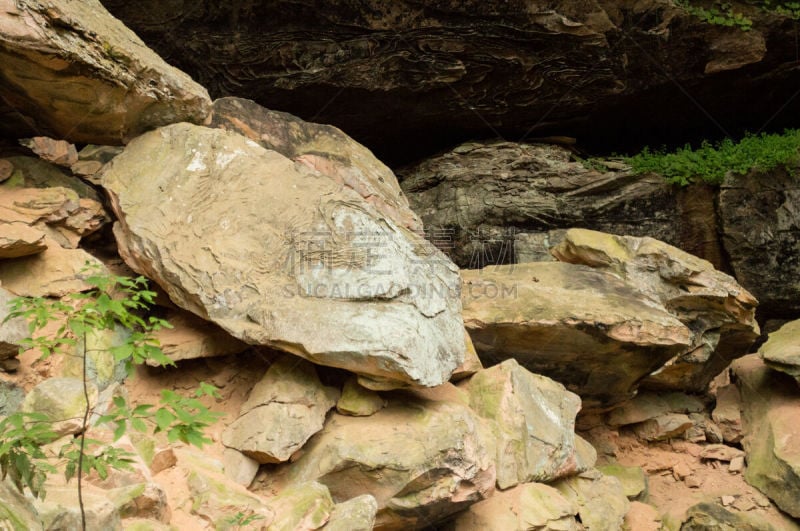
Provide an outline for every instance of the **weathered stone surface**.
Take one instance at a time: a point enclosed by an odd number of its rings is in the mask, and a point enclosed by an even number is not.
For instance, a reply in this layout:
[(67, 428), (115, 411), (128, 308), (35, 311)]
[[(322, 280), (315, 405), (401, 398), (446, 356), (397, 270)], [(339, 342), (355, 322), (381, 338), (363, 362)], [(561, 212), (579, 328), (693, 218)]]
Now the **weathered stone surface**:
[(795, 320), (784, 325), (777, 331), (770, 333), (767, 342), (762, 345), (759, 349), (759, 354), (764, 360), (766, 365), (773, 369), (783, 372), (791, 376), (800, 383), (800, 320)]
[(295, 484), (317, 480), (329, 488), (334, 501), (341, 502), (366, 493), (374, 496), (378, 504), (376, 529), (416, 529), (431, 525), (475, 502), (488, 497), (494, 490), (495, 479), (494, 463), (495, 449), (492, 445), (492, 436), (479, 417), (463, 404), (467, 399), (447, 384), (433, 391), (454, 395), (443, 399), (409, 392), (397, 392), (387, 407), (369, 417), (353, 417), (333, 414), (322, 431), (308, 442), (301, 457), (289, 467), (289, 479)]
[(121, 383), (127, 376), (125, 364), (116, 360), (111, 349), (125, 343), (130, 337), (130, 330), (118, 324), (113, 330), (89, 330), (86, 335), (86, 343), (80, 342), (75, 349), (75, 355), (65, 357), (62, 367), (62, 375), (77, 378), (82, 378), (84, 373), (84, 358), (87, 379), (101, 391), (116, 383)]
[(316, 482), (311, 482), (292, 486), (283, 490), (275, 497), (270, 499), (270, 508), (275, 511), (275, 517), (269, 525), (269, 529), (276, 531), (314, 530), (322, 528), (329, 519), (334, 507), (334, 503), (326, 486)]
[(291, 355), (285, 355), (274, 363), (251, 391), (247, 401), (242, 405), (239, 417), (224, 431), (222, 439), (224, 445), (239, 451), (261, 463), (273, 463), (287, 461), (293, 453), (300, 449), (312, 435), (322, 429), (327, 412), (335, 406), (339, 394), (336, 389), (322, 385), (312, 364)]
[(730, 265), (738, 281), (749, 290), (760, 302), (759, 313), (762, 318), (774, 317), (795, 318), (800, 314), (800, 284), (796, 281), (800, 274), (800, 255), (797, 251), (800, 241), (800, 185), (797, 175), (797, 168), (777, 168), (767, 173), (754, 171), (745, 176), (729, 176), (721, 187), (719, 195), (719, 214), (724, 248), (730, 259)]
[(630, 398), (640, 380), (690, 345), (690, 331), (663, 308), (615, 275), (583, 266), (553, 262), (543, 262), (504, 266), (490, 266), (478, 271), (462, 270), (462, 298), (465, 324), (480, 355), (488, 365), (511, 357), (531, 371), (554, 379), (581, 396), (585, 408), (606, 407)]
[[(84, 394), (84, 384), (79, 378), (50, 378), (38, 384), (26, 395), (21, 408), (24, 412), (45, 414), (53, 423), (53, 431), (61, 435), (80, 433), (82, 426), (84, 413), (87, 403)], [(92, 408), (97, 404), (98, 390), (90, 381), (88, 385), (89, 407)]]
[(709, 503), (703, 502), (690, 507), (687, 511), (687, 516), (681, 526), (679, 531), (777, 531), (772, 525), (766, 522), (760, 522), (754, 517), (742, 512), (729, 510), (716, 503)]
[[(39, 514), (45, 529), (81, 529), (81, 514), (78, 499), (77, 489), (72, 485), (64, 487), (52, 486), (47, 488), (46, 498), (34, 500), (34, 504)], [(98, 529), (118, 531), (122, 529), (119, 508), (109, 499), (101, 489), (87, 489), (83, 494), (87, 529)]]
[(0, 525), (4, 525), (11, 530), (40, 531), (44, 529), (40, 518), (35, 508), (29, 499), (24, 496), (11, 485), (9, 481), (2, 481), (0, 484)]
[(236, 337), (251, 344), (266, 344), (287, 350), (319, 364), (345, 368), (362, 376), (359, 382), (376, 386), (437, 385), (444, 382), (463, 360), (465, 350), (455, 267), (428, 242), (378, 214), (359, 194), (236, 133), (178, 123), (138, 137), (104, 169), (103, 184), (110, 192), (119, 221), (114, 230), (122, 255), (131, 267), (158, 282), (178, 305), (216, 323)]
[(632, 501), (646, 499), (648, 491), (648, 478), (644, 471), (641, 467), (633, 466), (625, 466), (613, 464), (598, 467), (598, 469), (603, 475), (617, 478), (620, 482), (627, 498)]
[[(214, 324), (203, 320), (188, 312), (171, 310), (166, 313), (164, 318), (171, 324), (173, 328), (164, 328), (155, 332), (154, 337), (158, 340), (165, 355), (173, 361), (229, 355), (239, 353), (247, 349), (248, 345), (238, 340)], [(148, 360), (147, 363), (156, 366), (156, 362)]]
[(236, 450), (229, 448), (224, 448), (222, 460), (225, 475), (235, 482), (245, 487), (249, 487), (258, 472), (259, 466), (259, 462)]
[(37, 155), (44, 160), (62, 166), (69, 167), (78, 161), (78, 154), (75, 145), (63, 140), (59, 140), (42, 136), (38, 136), (27, 139), (23, 139), (19, 142), (30, 149)]
[(650, 388), (684, 390), (702, 392), (714, 377), (727, 367), (730, 361), (747, 353), (750, 346), (759, 335), (759, 328), (755, 318), (756, 300), (730, 276), (714, 269), (712, 264), (660, 241), (647, 237), (616, 236), (583, 229), (571, 229), (552, 251), (559, 260), (571, 263), (583, 264), (618, 274), (666, 308), (692, 331), (692, 344), (664, 367), (646, 379), (644, 384)]
[(669, 413), (694, 413), (704, 411), (705, 407), (704, 403), (696, 397), (680, 393), (668, 393), (640, 392), (637, 396), (612, 410), (606, 416), (607, 423), (611, 426), (622, 426), (639, 423)]
[[(571, 1), (439, 2), (435, 5), (406, 1), (388, 3), (378, 0), (342, 5), (313, 6), (282, 1), (223, 4), (207, 0), (189, 5), (147, 0), (135, 4), (122, 0), (104, 0), (104, 4), (158, 51), (202, 82), (216, 96), (235, 94), (318, 121), (334, 124), (381, 153), (420, 155), (471, 137), (523, 138), (548, 134), (566, 134), (607, 144), (625, 137), (658, 146), (668, 137), (684, 143), (687, 133), (719, 135), (719, 127), (732, 131), (748, 125), (755, 131), (777, 112), (788, 121), (800, 107), (792, 98), (800, 78), (790, 67), (795, 58), (793, 26), (789, 18), (766, 13), (736, 0), (733, 8), (755, 19), (751, 32), (706, 23), (670, 2), (651, 0), (632, 2)], [(685, 87), (691, 98), (675, 86)]]
[(170, 521), (171, 511), (165, 491), (157, 483), (149, 482), (136, 484), (105, 490), (105, 495), (117, 508), (122, 518), (147, 518), (166, 523)]
[(35, 254), (46, 249), (46, 244), (44, 243), (45, 235), (44, 233), (21, 222), (12, 222), (10, 223), (0, 223), (0, 259), (15, 258)]
[(336, 182), (356, 192), (385, 217), (392, 220), (398, 225), (414, 231), (422, 231), (422, 226), (416, 214), (410, 208), (393, 172), (366, 148), (333, 126), (308, 122), (286, 113), (269, 110), (252, 101), (239, 98), (221, 98), (213, 103), (212, 126), (235, 131), (260, 144), (267, 149), (273, 150), (330, 178)]
[(2, 188), (50, 188), (59, 187), (71, 189), (77, 193), (80, 198), (86, 198), (99, 201), (100, 197), (97, 191), (79, 178), (71, 175), (63, 168), (39, 158), (27, 156), (15, 156), (4, 159), (12, 164), (13, 172), (9, 179), (4, 183)]
[(712, 444), (704, 447), (703, 448), (700, 454), (700, 459), (715, 460), (729, 462), (736, 458), (744, 455), (744, 452), (740, 449), (722, 444)]
[(464, 362), (457, 368), (456, 368), (451, 377), (451, 381), (456, 382), (468, 377), (483, 369), (483, 365), (473, 343), (468, 331), (465, 329), (464, 333), (466, 345), (466, 352)]
[(153, 52), (131, 31), (111, 15), (95, 0), (54, 4), (37, 0), (26, 0), (19, 2), (4, 1), (0, 14), (0, 74), (2, 80), (0, 113), (13, 119), (3, 120), (3, 131), (17, 138), (42, 133), (73, 142), (116, 144), (124, 142), (151, 128), (181, 121), (202, 123), (209, 114), (210, 102), (206, 90), (183, 73), (167, 64)]
[(19, 296), (48, 297), (60, 297), (70, 293), (86, 290), (92, 287), (83, 280), (89, 275), (87, 267), (105, 269), (101, 262), (82, 249), (65, 249), (52, 240), (47, 240), (48, 246), (46, 250), (35, 255), (7, 260), (0, 260), (0, 281), (5, 288)]
[(470, 408), (486, 419), (490, 420), (497, 446), (496, 467), (498, 488), (506, 489), (515, 485), (534, 481), (547, 482), (583, 470), (578, 470), (574, 429), (575, 419), (581, 404), (579, 397), (567, 391), (564, 386), (546, 377), (531, 373), (519, 365), (516, 360), (510, 359), (500, 364), (476, 373), (465, 386), (469, 399)]
[(579, 529), (575, 516), (578, 511), (577, 504), (566, 499), (555, 488), (539, 483), (526, 483), (496, 494), (490, 498), (472, 505), (455, 519), (452, 529), (458, 531), (484, 530), (489, 531), (521, 531), (536, 530), (559, 531), (575, 531)]
[(23, 318), (18, 318), (6, 320), (10, 312), (9, 304), (14, 297), (14, 295), (5, 289), (0, 288), (0, 366), (12, 362), (8, 361), (18, 355), (21, 341), (29, 336), (27, 320)]
[(624, 531), (662, 531), (663, 528), (661, 516), (656, 508), (645, 503), (635, 501), (631, 502), (629, 511), (626, 513), (623, 528)]
[(712, 419), (720, 428), (722, 432), (724, 442), (731, 444), (737, 444), (741, 441), (742, 435), (741, 410), (741, 397), (738, 388), (735, 384), (730, 384), (717, 389), (717, 395), (716, 406), (712, 413)]
[(632, 426), (634, 432), (640, 439), (648, 441), (654, 441), (663, 440), (676, 437), (682, 434), (688, 430), (693, 426), (693, 422), (687, 415), (672, 413), (661, 415)]
[(7, 416), (16, 412), (21, 405), (25, 397), (24, 389), (13, 383), (0, 378), (0, 416)]
[(364, 388), (358, 383), (356, 378), (352, 377), (345, 382), (340, 397), (336, 404), (337, 411), (342, 414), (354, 416), (368, 416), (373, 414), (386, 406), (386, 400), (380, 396), (377, 392)]
[(577, 505), (581, 523), (586, 531), (620, 529), (630, 505), (619, 480), (613, 477), (605, 476), (595, 469), (573, 477), (562, 479), (552, 484), (567, 500)]
[(78, 161), (69, 168), (76, 175), (80, 176), (87, 181), (99, 186), (101, 183), (97, 176), (103, 166), (111, 160), (123, 150), (118, 146), (106, 146), (89, 144), (82, 149), (78, 154)]
[(365, 494), (340, 503), (335, 506), (332, 511), (328, 522), (325, 526), (325, 531), (372, 531), (374, 527), (376, 514), (378, 507), (377, 502), (372, 495)]
[(708, 189), (676, 190), (659, 175), (633, 176), (623, 167), (602, 172), (588, 168), (574, 159), (570, 150), (555, 145), (502, 142), (469, 142), (441, 155), (432, 157), (414, 166), (398, 170), (411, 205), (423, 220), (429, 238), (436, 243), (461, 267), (476, 268), (489, 264), (550, 260), (548, 248), (558, 243), (559, 229), (582, 227), (611, 233), (655, 237), (709, 258), (718, 266), (721, 262), (720, 246), (715, 231), (713, 193)]
[(797, 421), (800, 410), (800, 394), (797, 389), (797, 384), (789, 376), (770, 370), (757, 355), (750, 355), (736, 361), (733, 366), (742, 398), (743, 409), (742, 413), (744, 436), (742, 443), (746, 453), (747, 467), (744, 476), (747, 482), (754, 486), (773, 500), (778, 507), (795, 518), (800, 518), (800, 432)]

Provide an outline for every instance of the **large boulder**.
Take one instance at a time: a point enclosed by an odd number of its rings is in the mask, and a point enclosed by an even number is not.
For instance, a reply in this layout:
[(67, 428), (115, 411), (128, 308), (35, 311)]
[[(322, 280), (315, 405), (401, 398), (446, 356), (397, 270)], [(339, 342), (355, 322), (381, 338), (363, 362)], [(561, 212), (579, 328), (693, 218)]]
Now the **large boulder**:
[[(174, 362), (183, 360), (221, 356), (240, 353), (247, 349), (248, 345), (232, 337), (222, 329), (188, 312), (177, 310), (168, 310), (164, 317), (172, 327), (159, 329), (153, 335), (158, 340), (165, 355)], [(156, 361), (149, 359), (145, 361), (149, 365), (157, 365)]]
[(292, 484), (316, 481), (326, 484), (335, 502), (342, 502), (369, 493), (377, 499), (376, 529), (422, 529), (488, 496), (494, 491), (495, 478), (493, 437), (480, 418), (463, 403), (467, 400), (458, 390), (446, 385), (434, 390), (437, 396), (398, 391), (385, 408), (369, 417), (356, 417), (333, 414), (322, 431), (312, 438), (304, 448), (302, 456), (289, 467), (288, 475)]
[(443, 383), (463, 360), (465, 349), (455, 266), (428, 242), (380, 214), (360, 193), (235, 133), (186, 124), (176, 124), (145, 134), (131, 142), (104, 170), (103, 181), (119, 220), (114, 229), (122, 256), (131, 267), (159, 283), (177, 305), (217, 324), (246, 343), (272, 345), (321, 364), (348, 369), (362, 376), (361, 382), (370, 387), (431, 386)]
[(607, 407), (631, 398), (641, 380), (690, 345), (691, 331), (662, 307), (616, 275), (585, 266), (554, 262), (540, 262), (502, 266), (489, 266), (483, 270), (462, 270), (464, 319), (477, 351), (489, 365), (512, 357), (532, 372), (545, 375), (563, 384), (583, 399), (585, 408)]
[(72, 141), (111, 144), (123, 143), (149, 129), (175, 122), (186, 121), (201, 123), (207, 118), (211, 104), (206, 90), (182, 72), (168, 65), (121, 22), (109, 14), (97, 0), (85, 0), (53, 3), (39, 0), (23, 0), (15, 2), (5, 1), (0, 6), (0, 97), (0, 113), (3, 132), (16, 138), (43, 134)]
[(742, 415), (744, 434), (742, 442), (746, 453), (747, 467), (744, 474), (745, 480), (771, 498), (780, 509), (796, 518), (800, 518), (800, 431), (797, 420), (800, 415), (800, 392), (795, 381), (788, 376), (768, 368), (758, 356), (750, 355), (736, 361), (732, 367), (738, 383), (742, 398)]
[(652, 388), (703, 392), (712, 379), (729, 365), (732, 360), (747, 353), (751, 345), (759, 335), (759, 327), (755, 319), (756, 299), (730, 276), (715, 269), (711, 263), (660, 241), (647, 237), (617, 236), (584, 229), (570, 229), (552, 252), (560, 261), (591, 266), (596, 269), (615, 273), (636, 287), (639, 291), (662, 305), (691, 331), (691, 344), (655, 374), (647, 378), (644, 384)]
[[(10, 303), (15, 296), (5, 289), (0, 288), (0, 368), (6, 369), (12, 368), (16, 365), (15, 360), (20, 350), (20, 344), (24, 338), (29, 337), (29, 333), (27, 321), (21, 317), (10, 319), (8, 317), (11, 310)], [(3, 408), (0, 405), (0, 415)]]
[(778, 330), (769, 334), (769, 338), (759, 349), (759, 353), (766, 365), (773, 369), (783, 372), (791, 376), (800, 383), (800, 320), (795, 320), (784, 325)]

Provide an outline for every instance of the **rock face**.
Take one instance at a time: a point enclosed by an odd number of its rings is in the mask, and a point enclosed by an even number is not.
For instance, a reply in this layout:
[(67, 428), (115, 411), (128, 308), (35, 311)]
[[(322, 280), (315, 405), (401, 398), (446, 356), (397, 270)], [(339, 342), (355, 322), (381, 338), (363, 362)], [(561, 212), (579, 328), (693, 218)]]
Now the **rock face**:
[(4, 369), (15, 368), (16, 364), (15, 359), (20, 349), (19, 345), (21, 341), (29, 336), (27, 321), (23, 318), (18, 318), (6, 320), (10, 311), (9, 304), (13, 298), (13, 294), (0, 287), (0, 368)]
[(362, 375), (362, 383), (370, 387), (442, 384), (463, 360), (465, 349), (454, 265), (424, 239), (386, 219), (355, 191), (235, 133), (178, 123), (140, 136), (106, 166), (102, 178), (120, 222), (114, 227), (121, 254), (132, 268), (161, 284), (176, 304), (218, 325), (246, 343), (271, 345), (304, 357), (316, 363), (345, 368)]
[(682, 390), (702, 392), (714, 377), (727, 367), (732, 360), (745, 354), (759, 334), (759, 327), (755, 320), (756, 300), (730, 276), (715, 270), (712, 264), (660, 241), (647, 237), (616, 236), (582, 229), (571, 229), (564, 234), (564, 239), (551, 251), (556, 258), (565, 262), (588, 265), (597, 269), (614, 272), (635, 286), (643, 293), (659, 303), (682, 322), (692, 332), (691, 345), (656, 373), (647, 378), (645, 384), (652, 388)]
[[(165, 318), (173, 327), (160, 329), (154, 335), (158, 340), (165, 355), (175, 362), (183, 360), (227, 355), (239, 353), (249, 347), (240, 341), (232, 337), (222, 329), (199, 318), (188, 312), (174, 311), (168, 311)], [(148, 360), (148, 364), (157, 365), (154, 361)]]
[(690, 331), (673, 316), (630, 284), (615, 275), (585, 266), (553, 262), (542, 262), (503, 266), (490, 266), (478, 271), (462, 270), (464, 319), (477, 351), (489, 365), (512, 357), (532, 372), (549, 376), (581, 396), (585, 408), (606, 407), (630, 398), (641, 380), (690, 345)]
[[(317, 121), (335, 124), (380, 154), (406, 155), (402, 148), (430, 152), (465, 138), (500, 136), (515, 138), (546, 134), (569, 134), (593, 140), (636, 136), (635, 141), (658, 146), (666, 137), (694, 130), (719, 134), (706, 116), (730, 130), (750, 122), (755, 130), (789, 101), (781, 116), (789, 117), (799, 109), (797, 100), (791, 100), (799, 77), (789, 66), (796, 60), (792, 21), (736, 1), (735, 8), (755, 20), (751, 31), (708, 24), (670, 2), (653, 0), (631, 3), (562, 0), (547, 2), (440, 2), (433, 4), (404, 1), (389, 3), (378, 0), (340, 5), (313, 6), (294, 2), (256, 1), (221, 5), (211, 0), (177, 5), (151, 0), (134, 3), (123, 0), (104, 0), (104, 5), (169, 60), (201, 81), (215, 97), (234, 94)], [(692, 93), (691, 99), (675, 89), (676, 83)]]
[(2, 132), (15, 138), (43, 133), (74, 142), (113, 144), (125, 142), (148, 129), (180, 121), (203, 123), (209, 112), (210, 102), (206, 90), (194, 82), (185, 74), (167, 64), (153, 52), (131, 31), (111, 15), (95, 0), (53, 3), (36, 0), (25, 0), (18, 2), (4, 1), (0, 7), (0, 83)]
[(800, 394), (794, 381), (786, 375), (770, 370), (755, 354), (736, 361), (733, 365), (734, 373), (738, 379), (742, 400), (744, 437), (742, 441), (746, 453), (747, 467), (744, 476), (747, 481), (768, 496), (785, 512), (796, 518), (800, 518), (800, 434), (796, 420), (800, 414)]
[(403, 187), (412, 206), (423, 220), (429, 239), (438, 245), (461, 267), (476, 268), (489, 264), (549, 260), (548, 246), (558, 244), (558, 229), (581, 227), (611, 233), (654, 237), (711, 260), (718, 266), (721, 262), (721, 249), (714, 228), (716, 224), (711, 189), (676, 190), (658, 175), (632, 175), (619, 163), (603, 172), (588, 168), (574, 159), (572, 152), (556, 145), (503, 142), (469, 142), (410, 167), (399, 170)]
[(261, 463), (273, 463), (287, 461), (293, 453), (300, 449), (313, 434), (322, 429), (326, 414), (336, 403), (338, 392), (335, 388), (322, 386), (313, 365), (294, 356), (286, 355), (273, 364), (262, 379), (256, 385), (243, 405), (239, 416), (228, 428), (221, 438), (225, 446), (238, 450)]
[(788, 374), (800, 383), (800, 320), (787, 323), (777, 331), (770, 334), (766, 343), (760, 347), (759, 353), (764, 360), (765, 364), (771, 368)]

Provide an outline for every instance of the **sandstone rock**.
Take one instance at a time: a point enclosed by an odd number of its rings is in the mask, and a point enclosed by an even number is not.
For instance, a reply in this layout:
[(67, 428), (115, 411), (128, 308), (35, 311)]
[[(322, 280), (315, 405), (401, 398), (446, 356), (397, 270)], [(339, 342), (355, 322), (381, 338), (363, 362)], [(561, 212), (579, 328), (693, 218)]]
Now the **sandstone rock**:
[(648, 420), (632, 426), (634, 432), (638, 438), (647, 441), (654, 441), (663, 440), (676, 437), (682, 434), (692, 427), (693, 423), (687, 415), (668, 413)]
[(577, 466), (574, 427), (575, 417), (580, 407), (580, 399), (568, 391), (560, 384), (543, 376), (531, 373), (519, 365), (516, 360), (511, 359), (475, 374), (465, 386), (469, 396), (470, 408), (483, 418), (490, 420), (497, 446), (496, 466), (497, 472), (497, 484), (500, 489), (506, 489), (515, 485), (534, 481), (547, 482), (580, 471)]
[[(81, 514), (78, 499), (77, 489), (72, 485), (64, 487), (48, 486), (46, 498), (33, 501), (45, 529), (51, 530), (60, 529), (81, 529)], [(94, 488), (87, 488), (83, 493), (87, 529), (118, 530), (122, 529), (119, 508), (110, 500), (106, 496), (104, 491)]]
[(728, 510), (718, 504), (702, 502), (687, 509), (687, 517), (680, 527), (680, 531), (776, 531), (774, 527), (766, 522), (760, 522), (755, 518), (743, 513)]
[(525, 531), (535, 529), (558, 531), (575, 531), (579, 529), (575, 516), (579, 510), (575, 503), (566, 499), (555, 488), (539, 483), (525, 483), (497, 494), (486, 500), (473, 504), (456, 518), (452, 526), (455, 531), (483, 530), (490, 531)]
[(65, 249), (54, 242), (50, 241), (46, 250), (35, 255), (8, 260), (0, 260), (0, 281), (5, 288), (19, 296), (46, 297), (60, 297), (70, 293), (82, 291), (92, 288), (83, 280), (88, 276), (87, 267), (105, 269), (101, 262), (82, 249)]
[(5, 417), (17, 412), (21, 405), (25, 397), (25, 393), (22, 387), (19, 386), (12, 382), (0, 379), (0, 416)]
[(800, 413), (800, 396), (797, 391), (797, 384), (789, 376), (770, 370), (755, 354), (736, 361), (733, 366), (742, 397), (744, 437), (742, 443), (746, 453), (747, 467), (744, 476), (746, 481), (771, 498), (779, 508), (796, 518), (800, 518), (800, 436), (796, 419)]
[(336, 182), (356, 192), (382, 215), (396, 224), (414, 231), (422, 231), (422, 226), (416, 214), (411, 209), (392, 171), (375, 157), (369, 150), (333, 126), (308, 122), (286, 113), (269, 110), (252, 101), (239, 98), (220, 98), (213, 103), (212, 126), (235, 131), (260, 144), (267, 149), (273, 150), (330, 178)]
[[(81, 432), (86, 402), (84, 395), (84, 383), (78, 378), (50, 378), (36, 385), (27, 395), (22, 405), (22, 411), (32, 413), (38, 413), (46, 415), (53, 423), (52, 430), (60, 435), (75, 434)], [(89, 401), (89, 407), (92, 408), (97, 404), (98, 390), (90, 381), (88, 385)]]
[(712, 413), (712, 419), (720, 428), (722, 432), (724, 442), (731, 444), (736, 444), (740, 442), (742, 437), (741, 412), (741, 397), (737, 386), (733, 384), (729, 384), (718, 389), (716, 405)]
[(112, 502), (119, 512), (122, 518), (142, 518), (153, 519), (165, 523), (170, 521), (171, 512), (165, 491), (157, 484), (151, 482), (110, 489), (105, 491), (108, 500)]
[[(201, 319), (188, 312), (169, 310), (163, 318), (171, 324), (173, 328), (162, 328), (154, 333), (154, 337), (158, 340), (165, 355), (174, 362), (191, 359), (221, 356), (239, 353), (247, 349), (248, 345), (238, 340), (217, 326)], [(155, 366), (156, 362), (148, 360), (147, 364)]]
[(319, 364), (344, 368), (362, 376), (360, 382), (372, 387), (431, 386), (443, 383), (463, 360), (465, 350), (454, 266), (425, 240), (382, 217), (359, 194), (240, 135), (186, 124), (175, 124), (138, 137), (104, 169), (103, 183), (110, 193), (119, 221), (114, 230), (122, 255), (131, 267), (158, 282), (178, 305), (216, 323), (237, 338), (251, 344), (266, 344), (287, 350)]
[(689, 345), (690, 331), (664, 309), (614, 275), (582, 266), (552, 262), (543, 262), (505, 266), (492, 266), (476, 271), (465, 270), (461, 272), (463, 280), (462, 296), (465, 322), (477, 350), (484, 361), (493, 363), (512, 358), (531, 371), (553, 378), (581, 396), (585, 408), (606, 407), (630, 398), (639, 381)]
[(648, 504), (636, 501), (632, 501), (629, 509), (625, 516), (623, 531), (660, 531), (663, 529), (661, 516), (655, 507)]
[(172, 447), (168, 447), (157, 448), (153, 448), (152, 458), (149, 462), (149, 467), (151, 474), (155, 475), (162, 471), (166, 470), (177, 464), (177, 457)]
[(247, 401), (242, 405), (239, 417), (223, 432), (222, 441), (225, 446), (237, 450), (261, 463), (273, 463), (287, 461), (293, 453), (300, 449), (312, 435), (322, 429), (327, 412), (337, 403), (338, 391), (333, 388), (324, 386), (320, 383), (313, 365), (294, 356), (286, 355), (274, 363), (251, 391)]
[(800, 273), (800, 258), (795, 250), (800, 243), (800, 190), (797, 185), (796, 167), (786, 168), (780, 167), (766, 173), (756, 170), (745, 176), (736, 175), (726, 178), (720, 189), (718, 204), (719, 215), (724, 248), (729, 257), (732, 270), (740, 283), (749, 289), (760, 302), (759, 312), (760, 318), (793, 316), (800, 312), (800, 286), (796, 281)]
[(735, 458), (744, 456), (744, 452), (740, 449), (722, 444), (711, 444), (704, 447), (700, 454), (701, 459), (722, 461), (729, 462)]
[(69, 167), (78, 161), (78, 154), (74, 145), (66, 141), (54, 139), (42, 136), (38, 136), (32, 138), (19, 140), (22, 145), (29, 148), (37, 155), (44, 160), (62, 166)]
[(376, 392), (363, 387), (358, 383), (356, 378), (350, 377), (345, 383), (340, 397), (336, 404), (336, 410), (342, 414), (354, 416), (368, 416), (373, 414), (386, 406), (386, 401)]
[(706, 408), (701, 400), (693, 396), (680, 393), (665, 393), (657, 394), (653, 392), (641, 392), (634, 398), (617, 407), (607, 414), (606, 419), (610, 426), (623, 426), (638, 423), (669, 413), (693, 413), (702, 411)]
[(693, 332), (692, 344), (661, 369), (646, 379), (644, 384), (650, 388), (683, 390), (702, 392), (714, 377), (727, 367), (730, 361), (747, 353), (749, 347), (759, 335), (759, 328), (754, 315), (757, 301), (730, 276), (714, 269), (712, 264), (662, 242), (648, 237), (642, 238), (610, 235), (582, 229), (572, 229), (567, 232), (563, 241), (553, 249), (553, 254), (561, 261), (588, 265), (603, 270), (615, 272), (665, 307)]
[(739, 473), (743, 471), (745, 467), (745, 461), (744, 456), (738, 456), (731, 459), (729, 464), (728, 471), (732, 473)]
[(46, 249), (46, 244), (44, 243), (45, 235), (44, 233), (25, 224), (20, 222), (0, 223), (0, 259), (15, 258), (35, 254)]
[(478, 268), (488, 264), (552, 260), (548, 250), (564, 237), (562, 229), (581, 227), (612, 233), (655, 237), (687, 250), (713, 258), (717, 266), (722, 262), (720, 246), (715, 231), (713, 193), (701, 187), (688, 191), (676, 191), (663, 177), (653, 174), (634, 176), (624, 170), (596, 171), (575, 160), (570, 150), (555, 145), (502, 142), (469, 142), (443, 154), (429, 158), (416, 165), (398, 170), (411, 205), (423, 220), (429, 239), (441, 241), (440, 247), (461, 267)]
[(111, 349), (125, 343), (130, 337), (130, 330), (118, 324), (113, 330), (89, 330), (86, 335), (86, 343), (79, 342), (75, 349), (75, 356), (65, 356), (62, 366), (62, 375), (67, 377), (82, 378), (84, 373), (84, 358), (86, 365), (86, 375), (89, 381), (101, 391), (116, 383), (121, 383), (127, 376), (125, 364), (117, 361)]
[(619, 480), (613, 477), (605, 476), (595, 469), (573, 477), (562, 479), (552, 484), (566, 499), (578, 506), (578, 514), (585, 531), (616, 529), (620, 529), (623, 524), (624, 517), (630, 506)]
[(598, 467), (598, 469), (603, 475), (617, 478), (620, 482), (627, 498), (632, 501), (646, 499), (648, 491), (648, 481), (647, 476), (642, 468), (634, 466), (633, 467), (618, 465), (607, 465)]
[(225, 475), (235, 482), (245, 487), (249, 487), (258, 472), (259, 466), (259, 462), (251, 458), (236, 450), (229, 448), (224, 448), (222, 460)]
[(468, 377), (483, 369), (483, 366), (472, 341), (468, 331), (465, 329), (466, 352), (464, 362), (457, 368), (456, 368), (451, 376), (451, 381), (456, 382)]
[(770, 333), (767, 342), (762, 345), (759, 349), (759, 353), (768, 367), (787, 373), (800, 383), (800, 320), (796, 320), (783, 325), (778, 331)]
[(100, 201), (101, 197), (96, 190), (80, 179), (72, 175), (62, 167), (38, 158), (26, 156), (13, 156), (6, 159), (13, 166), (13, 172), (10, 178), (3, 184), (2, 189), (15, 188), (37, 188), (42, 189), (59, 187), (70, 189), (77, 193), (78, 197)]
[(110, 162), (113, 158), (121, 152), (123, 148), (116, 146), (106, 146), (89, 144), (82, 149), (78, 154), (78, 161), (69, 168), (74, 174), (80, 176), (87, 181), (97, 185), (101, 184), (100, 180), (97, 175), (106, 163)]
[(7, 525), (10, 530), (40, 531), (44, 529), (39, 515), (30, 500), (20, 493), (10, 483), (10, 481), (2, 481), (0, 484), (0, 523)]
[(5, 181), (10, 178), (14, 170), (13, 164), (9, 161), (5, 159), (0, 159), (0, 183)]
[(576, 470), (587, 470), (595, 467), (597, 460), (597, 451), (592, 444), (577, 434), (575, 436), (575, 442)]
[(6, 105), (16, 110), (15, 120), (3, 126), (6, 131), (13, 127), (17, 138), (39, 131), (72, 142), (114, 144), (125, 142), (151, 128), (179, 121), (203, 122), (208, 115), (210, 103), (206, 90), (191, 80), (187, 75), (168, 65), (117, 19), (113, 17), (95, 0), (64, 3), (54, 5), (37, 0), (26, 0), (22, 2), (5, 3), (0, 14), (0, 54), (4, 84), (0, 94)]
[[(0, 288), (0, 366), (5, 370), (14, 366), (20, 349), (20, 342), (29, 336), (28, 324), (26, 319), (21, 317), (12, 319), (8, 319), (10, 311), (9, 305), (14, 296), (4, 288)], [(0, 413), (4, 407), (0, 405)]]
[(328, 487), (335, 502), (340, 502), (365, 494), (372, 494), (378, 502), (376, 525), (377, 529), (419, 528), (431, 525), (462, 509), (489, 496), (493, 491), (496, 478), (494, 468), (495, 449), (492, 445), (492, 435), (477, 416), (461, 402), (466, 399), (431, 399), (412, 393), (397, 392), (387, 407), (369, 417), (354, 417), (332, 414), (322, 431), (305, 445), (302, 456), (288, 468), (289, 479), (294, 485), (316, 480)]
[(270, 499), (270, 506), (275, 512), (275, 517), (269, 525), (269, 529), (276, 531), (314, 530), (322, 528), (329, 519), (334, 507), (334, 503), (328, 490), (324, 485), (316, 482), (312, 482), (289, 487), (280, 492), (278, 496)]
[(374, 527), (375, 519), (378, 507), (377, 502), (372, 495), (365, 494), (340, 503), (335, 506), (332, 511), (328, 523), (324, 526), (325, 531), (372, 531)]

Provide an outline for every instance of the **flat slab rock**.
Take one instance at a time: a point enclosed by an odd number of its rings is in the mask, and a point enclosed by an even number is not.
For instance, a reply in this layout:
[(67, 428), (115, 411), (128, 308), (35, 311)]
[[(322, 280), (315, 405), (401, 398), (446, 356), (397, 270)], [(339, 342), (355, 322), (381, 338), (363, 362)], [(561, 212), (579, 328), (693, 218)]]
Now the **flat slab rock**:
[(783, 325), (780, 329), (770, 334), (768, 340), (760, 347), (759, 352), (766, 365), (773, 369), (783, 372), (791, 376), (800, 383), (800, 320), (796, 320)]
[(221, 326), (231, 335), (250, 344), (270, 345), (291, 352), (315, 363), (343, 368), (361, 375), (361, 383), (373, 389), (408, 385), (433, 386), (443, 383), (464, 359), (465, 349), (456, 267), (427, 241), (379, 214), (361, 195), (330, 178), (235, 133), (183, 123), (165, 127), (136, 138), (104, 169), (102, 180), (119, 220), (114, 230), (122, 257), (134, 269), (159, 283), (177, 305)]

